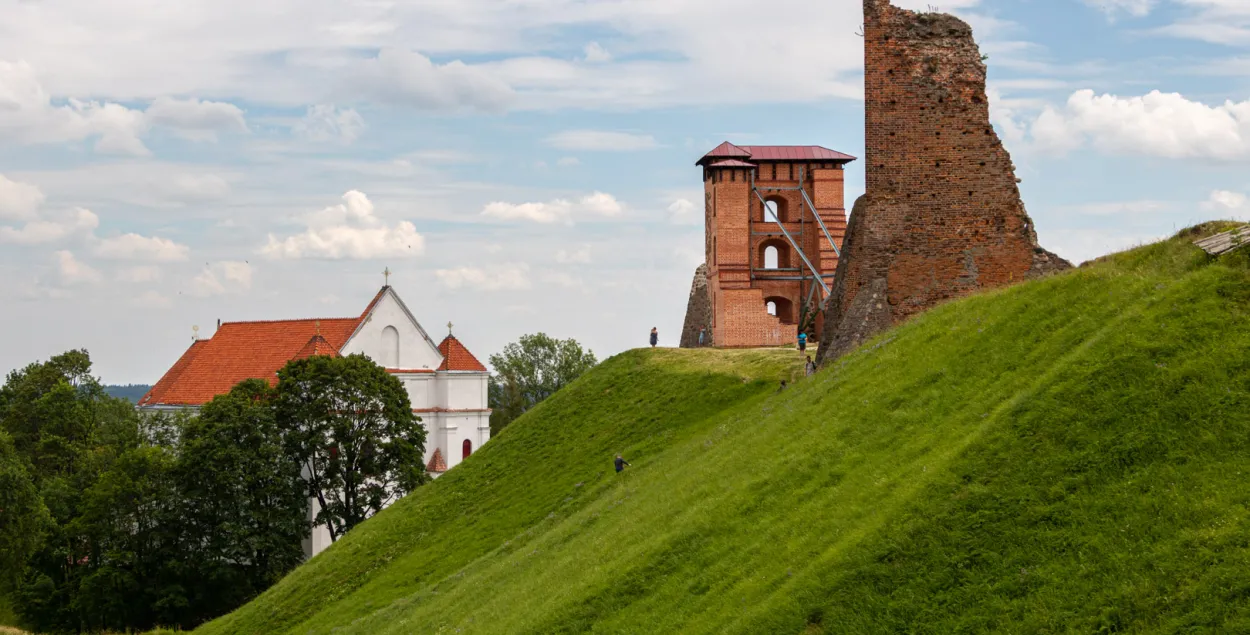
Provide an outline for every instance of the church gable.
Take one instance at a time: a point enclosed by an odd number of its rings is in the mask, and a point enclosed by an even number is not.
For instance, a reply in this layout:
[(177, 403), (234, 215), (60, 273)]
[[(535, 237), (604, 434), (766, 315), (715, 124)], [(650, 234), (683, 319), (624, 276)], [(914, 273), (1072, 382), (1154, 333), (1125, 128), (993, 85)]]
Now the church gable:
[(378, 294), (362, 316), (359, 326), (339, 351), (344, 355), (362, 353), (380, 365), (389, 369), (434, 371), (443, 363), (443, 357), (438, 348), (391, 287), (385, 286)]

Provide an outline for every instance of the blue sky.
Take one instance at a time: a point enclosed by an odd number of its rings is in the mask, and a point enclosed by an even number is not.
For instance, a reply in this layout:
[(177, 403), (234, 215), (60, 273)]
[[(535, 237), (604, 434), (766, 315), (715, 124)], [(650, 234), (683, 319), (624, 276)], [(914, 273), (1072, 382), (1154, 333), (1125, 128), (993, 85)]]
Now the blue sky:
[[(744, 144), (816, 144), (863, 156), (861, 6), (852, 0), (774, 0), (768, 20), (748, 0), (365, 0), (179, 1), (0, 0), (0, 328), (0, 371), (77, 347), (89, 348), (105, 382), (154, 382), (189, 344), (194, 324), (209, 336), (216, 321), (357, 315), (376, 291), (388, 266), (394, 286), (429, 331), (441, 334), (450, 320), (463, 341), (483, 359), (522, 334), (539, 330), (584, 342), (602, 357), (645, 343), (650, 326), (659, 327), (663, 343), (676, 343), (693, 269), (703, 257), (698, 157), (724, 139)], [(1250, 0), (895, 0), (910, 9), (932, 4), (968, 19), (989, 58), (992, 117), (1018, 167), (1025, 201), (1044, 245), (1077, 262), (1147, 241), (1203, 219), (1250, 218)], [(849, 167), (847, 207), (863, 188), (860, 162)]]

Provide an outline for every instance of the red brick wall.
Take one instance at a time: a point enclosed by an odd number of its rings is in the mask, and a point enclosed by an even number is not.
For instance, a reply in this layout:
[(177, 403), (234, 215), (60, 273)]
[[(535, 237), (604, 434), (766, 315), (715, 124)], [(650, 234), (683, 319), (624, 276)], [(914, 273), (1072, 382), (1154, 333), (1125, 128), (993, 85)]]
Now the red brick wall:
[[(1021, 280), (1070, 265), (1038, 246), (1033, 225), (1020, 198), (1012, 161), (989, 122), (985, 85), (986, 68), (968, 25), (953, 16), (932, 13), (920, 14), (892, 7), (888, 0), (864, 0), (865, 26), (866, 193), (856, 204), (847, 232), (843, 264), (838, 268), (831, 299), (826, 308), (821, 361), (839, 356), (886, 325), (896, 323), (948, 299)], [(862, 291), (883, 296), (858, 298)]]
[[(708, 292), (713, 309), (713, 335), (716, 346), (735, 347), (768, 346), (794, 343), (797, 336), (797, 323), (784, 324), (766, 311), (765, 297), (781, 297), (793, 304), (792, 322), (797, 322), (812, 282), (768, 279), (809, 275), (807, 266), (792, 245), (780, 255), (778, 267), (792, 271), (764, 271), (761, 246), (772, 241), (790, 245), (773, 222), (765, 220), (764, 205), (751, 190), (752, 171), (759, 187), (798, 187), (800, 173), (804, 176), (803, 186), (839, 247), (846, 228), (843, 189), (843, 170), (834, 163), (763, 163), (753, 170), (742, 168), (710, 168), (705, 179), (706, 223), (706, 261), (708, 265)], [(828, 277), (836, 270), (837, 258), (799, 191), (760, 191), (765, 198), (780, 201), (785, 226), (811, 263)], [(816, 307), (823, 301), (823, 293), (819, 289), (812, 297)]]

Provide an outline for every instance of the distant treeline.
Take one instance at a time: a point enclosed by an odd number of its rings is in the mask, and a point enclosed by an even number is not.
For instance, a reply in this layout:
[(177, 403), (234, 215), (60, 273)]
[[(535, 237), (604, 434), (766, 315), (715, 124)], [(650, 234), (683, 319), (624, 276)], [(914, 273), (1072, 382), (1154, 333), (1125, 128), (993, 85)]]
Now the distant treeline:
[(115, 398), (126, 399), (132, 403), (136, 403), (152, 387), (149, 385), (127, 384), (129, 385), (106, 385), (102, 386), (106, 394)]

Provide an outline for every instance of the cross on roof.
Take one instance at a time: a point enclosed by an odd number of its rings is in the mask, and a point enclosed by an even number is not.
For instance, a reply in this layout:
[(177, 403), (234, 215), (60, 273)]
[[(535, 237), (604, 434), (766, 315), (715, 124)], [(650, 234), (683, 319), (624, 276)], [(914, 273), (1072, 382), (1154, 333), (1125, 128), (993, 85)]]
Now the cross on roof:
[(390, 271), (388, 266), (384, 271), (384, 278), (385, 282), (383, 283), (387, 286), (389, 286), (389, 276), (393, 273), (391, 272)]
[(447, 325), (447, 326), (449, 330), (449, 338), (452, 334), (453, 324), (450, 320)]

